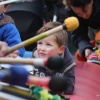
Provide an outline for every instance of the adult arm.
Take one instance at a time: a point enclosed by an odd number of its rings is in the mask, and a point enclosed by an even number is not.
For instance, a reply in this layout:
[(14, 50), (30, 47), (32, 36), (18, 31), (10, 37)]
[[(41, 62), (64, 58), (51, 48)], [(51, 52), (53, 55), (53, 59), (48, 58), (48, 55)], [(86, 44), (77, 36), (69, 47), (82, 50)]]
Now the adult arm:
[(90, 44), (90, 40), (88, 36), (88, 28), (89, 27), (85, 26), (80, 25), (79, 28), (74, 31), (70, 33), (71, 37), (71, 40), (74, 45), (74, 46), (78, 48), (81, 54), (85, 56), (85, 50), (88, 49), (92, 50), (92, 45)]

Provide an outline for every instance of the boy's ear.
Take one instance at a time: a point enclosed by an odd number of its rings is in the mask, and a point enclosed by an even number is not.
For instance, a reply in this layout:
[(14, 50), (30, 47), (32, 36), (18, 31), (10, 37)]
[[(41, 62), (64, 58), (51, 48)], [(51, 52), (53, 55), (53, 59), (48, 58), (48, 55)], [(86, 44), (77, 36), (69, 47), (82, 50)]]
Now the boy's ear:
[(4, 9), (4, 13), (7, 12), (8, 8), (9, 10), (10, 5), (8, 4), (9, 5), (5, 5)]
[(64, 52), (65, 48), (64, 44), (63, 47), (62, 45), (59, 49), (59, 54), (62, 54)]

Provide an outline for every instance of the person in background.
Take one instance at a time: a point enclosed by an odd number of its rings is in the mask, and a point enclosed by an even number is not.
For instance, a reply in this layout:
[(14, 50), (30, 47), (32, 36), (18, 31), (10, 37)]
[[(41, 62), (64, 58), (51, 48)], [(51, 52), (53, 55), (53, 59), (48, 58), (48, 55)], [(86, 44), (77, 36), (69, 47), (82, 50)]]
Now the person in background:
[(100, 64), (100, 28), (98, 28), (95, 34), (94, 42), (95, 46), (93, 49), (94, 49), (94, 52), (87, 57), (87, 62), (91, 62), (95, 63)]
[[(66, 87), (65, 91), (62, 93), (67, 94), (72, 94), (74, 90), (75, 80), (75, 65), (76, 65), (73, 60), (72, 57), (72, 56), (68, 49), (66, 45), (68, 39), (67, 32), (63, 30), (61, 31), (60, 31), (52, 35), (38, 41), (37, 42), (37, 47), (34, 51), (33, 49), (33, 57), (36, 58), (42, 58), (47, 59), (53, 56), (58, 55), (62, 57), (64, 61), (63, 64), (64, 65), (60, 67), (62, 67), (61, 70), (56, 70), (54, 71), (46, 67), (36, 67), (36, 71), (35, 69), (33, 75), (40, 77), (44, 77), (48, 76), (59, 75), (65, 76), (68, 83), (68, 87)], [(45, 24), (44, 25), (41, 29), (40, 27), (40, 29), (37, 33), (37, 34), (41, 34), (42, 33), (58, 26), (62, 24), (59, 22), (49, 22)], [(70, 65), (71, 67), (68, 71), (67, 69)]]
[(100, 25), (100, 1), (98, 0), (66, 0), (67, 8), (67, 12), (68, 16), (67, 14), (68, 18), (70, 16), (74, 16), (78, 18), (79, 22), (80, 25), (79, 25), (78, 29), (77, 29), (74, 31), (70, 33), (72, 44), (73, 42), (74, 46), (78, 48), (81, 55), (82, 56), (86, 57), (86, 58), (93, 52), (93, 48), (90, 42), (90, 39), (88, 35), (88, 31), (89, 27), (95, 29), (97, 29)]
[[(8, 9), (10, 5), (8, 4), (4, 5), (0, 5), (0, 41), (3, 41), (7, 43), (9, 47), (13, 46), (21, 42), (22, 42), (20, 36), (20, 35), (14, 23), (14, 20), (9, 16), (4, 13), (8, 10)], [(21, 48), (17, 51), (16, 51), (19, 56), (23, 57), (25, 50), (24, 48)], [(1, 3), (3, 0), (0, 0)]]
[(44, 8), (44, 12), (43, 16), (44, 14), (44, 19), (46, 22), (53, 21), (53, 22), (58, 21), (62, 23), (63, 23), (67, 16), (66, 12), (67, 14), (66, 9), (64, 2), (66, 0), (42, 0), (44, 1), (43, 5), (44, 3), (43, 8)]

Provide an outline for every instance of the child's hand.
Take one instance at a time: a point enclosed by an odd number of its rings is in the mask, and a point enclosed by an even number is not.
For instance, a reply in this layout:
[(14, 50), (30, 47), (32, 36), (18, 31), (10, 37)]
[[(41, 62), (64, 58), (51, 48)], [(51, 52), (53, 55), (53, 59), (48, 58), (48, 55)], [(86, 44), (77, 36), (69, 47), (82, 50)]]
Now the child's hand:
[(0, 41), (0, 57), (5, 57), (3, 56), (7, 57), (11, 57), (16, 58), (17, 57), (19, 53), (18, 50), (14, 51), (14, 52), (7, 55), (6, 55), (8, 51), (9, 46), (7, 46), (9, 45), (5, 42)]
[(6, 42), (4, 42), (0, 41), (0, 57), (4, 57), (6, 55), (8, 48), (8, 46)]
[(17, 57), (19, 53), (17, 49), (15, 52), (14, 50), (14, 52), (7, 55), (4, 57), (16, 58)]

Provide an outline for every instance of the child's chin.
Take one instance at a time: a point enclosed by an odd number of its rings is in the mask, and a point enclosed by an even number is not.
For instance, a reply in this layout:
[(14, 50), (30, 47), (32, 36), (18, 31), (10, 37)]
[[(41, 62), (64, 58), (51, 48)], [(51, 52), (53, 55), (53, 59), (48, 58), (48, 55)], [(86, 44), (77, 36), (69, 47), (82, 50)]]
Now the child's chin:
[(42, 56), (44, 55), (38, 57), (42, 58), (47, 58), (47, 56)]

